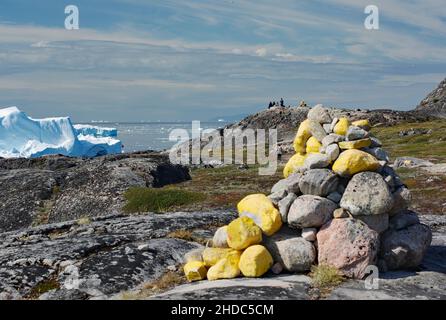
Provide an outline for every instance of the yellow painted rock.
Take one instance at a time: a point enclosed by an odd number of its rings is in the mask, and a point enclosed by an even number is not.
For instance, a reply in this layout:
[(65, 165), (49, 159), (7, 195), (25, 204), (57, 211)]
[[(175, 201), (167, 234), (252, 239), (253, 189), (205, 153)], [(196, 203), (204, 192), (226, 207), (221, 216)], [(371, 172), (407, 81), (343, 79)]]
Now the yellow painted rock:
[(322, 145), (316, 138), (312, 136), (307, 140), (306, 147), (306, 153), (319, 153), (322, 146)]
[(306, 145), (307, 141), (311, 136), (310, 127), (310, 120), (307, 119), (300, 124), (299, 128), (294, 141), (294, 148), (297, 154), (305, 154)]
[(266, 273), (270, 269), (273, 264), (273, 259), (271, 255), (265, 247), (261, 245), (256, 245), (248, 248), (244, 251), (240, 258), (239, 267), (242, 273), (246, 277), (260, 277)]
[(346, 135), (347, 132), (350, 125), (349, 120), (346, 118), (340, 118), (338, 122), (335, 126), (334, 129), (334, 133), (340, 135)]
[(220, 260), (213, 266), (208, 270), (207, 277), (210, 281), (221, 279), (230, 279), (238, 277), (240, 274), (239, 263), (241, 255), (241, 252), (235, 250), (234, 253)]
[(281, 216), (279, 212), (275, 207), (272, 202), (268, 197), (263, 194), (253, 194), (246, 197), (239, 202), (237, 206), (238, 211), (241, 216), (246, 216), (252, 219), (262, 230), (266, 235), (270, 236), (277, 232), (281, 228), (282, 224), (282, 220)]
[(296, 154), (290, 158), (284, 169), (283, 173), (285, 178), (286, 178), (295, 172), (297, 172), (300, 168), (304, 166), (305, 159), (307, 158), (307, 155)]
[(237, 251), (231, 248), (205, 248), (202, 254), (203, 260), (206, 266), (209, 267), (213, 266), (220, 260), (232, 254)]
[(355, 126), (359, 127), (367, 131), (369, 131), (371, 127), (370, 123), (368, 119), (363, 119), (365, 120), (361, 120), (355, 121), (351, 124), (354, 126)]
[(232, 248), (236, 250), (242, 250), (252, 245), (260, 243), (262, 240), (262, 230), (255, 223), (251, 218), (245, 216), (237, 219), (231, 222), (228, 226), (227, 232), (228, 234), (228, 245)]
[(379, 163), (377, 159), (371, 155), (365, 152), (354, 149), (342, 152), (333, 165), (332, 170), (339, 175), (347, 177), (352, 176), (357, 173), (367, 171), (376, 171), (379, 167)]
[(184, 272), (187, 279), (190, 282), (203, 280), (205, 279), (207, 275), (207, 271), (206, 267), (204, 263), (200, 261), (191, 261), (193, 262), (188, 262), (184, 267)]
[(372, 144), (372, 142), (370, 138), (368, 138), (364, 139), (351, 141), (345, 141), (339, 142), (339, 145), (340, 149), (346, 150), (347, 149), (359, 149), (363, 148), (368, 147)]

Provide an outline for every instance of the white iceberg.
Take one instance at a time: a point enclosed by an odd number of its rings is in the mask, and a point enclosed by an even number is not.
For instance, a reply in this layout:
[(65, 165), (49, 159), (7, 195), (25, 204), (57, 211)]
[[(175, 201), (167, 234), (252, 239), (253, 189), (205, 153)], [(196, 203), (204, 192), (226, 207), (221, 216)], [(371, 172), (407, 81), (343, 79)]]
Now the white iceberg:
[(112, 136), (108, 136), (103, 132), (105, 136), (101, 136), (99, 130), (90, 129), (96, 133), (93, 135), (83, 134), (89, 132), (86, 128), (79, 131), (74, 127), (69, 117), (38, 119), (29, 118), (26, 114), (15, 107), (0, 109), (0, 157), (7, 158), (16, 158), (20, 157), (31, 158), (54, 154), (60, 154), (73, 157), (93, 157), (108, 154), (116, 154), (122, 152), (122, 145), (121, 141)]
[(73, 125), (77, 135), (85, 135), (97, 137), (117, 137), (118, 133), (117, 129), (115, 128), (111, 128), (94, 126), (81, 124), (80, 124)]

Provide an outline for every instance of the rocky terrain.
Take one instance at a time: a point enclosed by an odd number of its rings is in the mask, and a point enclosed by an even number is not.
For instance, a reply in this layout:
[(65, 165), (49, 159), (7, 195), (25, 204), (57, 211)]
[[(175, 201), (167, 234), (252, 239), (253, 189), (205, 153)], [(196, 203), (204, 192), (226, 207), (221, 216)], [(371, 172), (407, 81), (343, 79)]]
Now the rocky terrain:
[(65, 221), (82, 218), (88, 218), (110, 214), (121, 213), (124, 204), (123, 193), (130, 187), (138, 186), (143, 187), (160, 187), (190, 179), (189, 172), (185, 167), (170, 164), (167, 157), (151, 152), (106, 156), (93, 159), (69, 158), (62, 156), (50, 156), (34, 159), (0, 159), (0, 183), (1, 187), (0, 198), (0, 232), (15, 230), (41, 224)]
[(440, 117), (444, 118), (446, 115), (446, 78), (438, 86), (438, 87), (429, 94), (426, 98), (422, 100), (418, 107), (415, 109), (418, 111), (427, 114), (431, 114)]

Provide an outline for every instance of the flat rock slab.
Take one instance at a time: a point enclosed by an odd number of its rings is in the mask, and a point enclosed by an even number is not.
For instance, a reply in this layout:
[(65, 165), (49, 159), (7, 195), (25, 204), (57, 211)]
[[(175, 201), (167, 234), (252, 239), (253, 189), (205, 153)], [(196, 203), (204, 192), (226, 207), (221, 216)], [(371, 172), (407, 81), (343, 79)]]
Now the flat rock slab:
[(209, 281), (205, 281), (179, 286), (167, 292), (153, 296), (149, 299), (163, 300), (161, 299), (178, 300), (270, 300), (280, 300), (284, 299), (297, 300), (307, 300), (311, 297), (307, 293), (310, 287), (310, 278), (303, 275), (286, 275), (255, 279), (247, 278), (242, 278), (227, 280)]
[(97, 218), (85, 225), (78, 225), (76, 221), (71, 221), (47, 225), (16, 232), (0, 233), (0, 299), (2, 292), (13, 293), (14, 298), (28, 297), (39, 284), (49, 281), (57, 282), (62, 290), (56, 290), (47, 298), (56, 297), (62, 300), (65, 295), (56, 291), (66, 292), (68, 298), (73, 296), (72, 290), (63, 290), (73, 288), (80, 293), (74, 296), (100, 297), (104, 298), (123, 291), (132, 289), (145, 282), (156, 280), (168, 271), (168, 267), (181, 265), (184, 254), (192, 249), (199, 247), (198, 243), (185, 241), (180, 239), (168, 238), (169, 233), (179, 230), (194, 230), (211, 229), (227, 223), (235, 218), (236, 214), (226, 211), (214, 211), (210, 212), (185, 212), (162, 214), (149, 214), (137, 216), (109, 216)]

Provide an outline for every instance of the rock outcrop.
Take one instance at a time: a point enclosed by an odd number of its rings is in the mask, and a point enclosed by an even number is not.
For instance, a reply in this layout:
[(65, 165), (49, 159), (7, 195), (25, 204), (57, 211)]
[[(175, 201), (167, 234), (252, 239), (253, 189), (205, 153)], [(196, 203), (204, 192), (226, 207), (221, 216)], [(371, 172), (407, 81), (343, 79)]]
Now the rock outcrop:
[(427, 114), (438, 116), (443, 118), (446, 117), (446, 77), (438, 86), (438, 87), (429, 94), (426, 98), (422, 100), (416, 110), (421, 112)]
[(105, 156), (93, 159), (69, 158), (61, 156), (50, 156), (34, 159), (0, 159), (0, 183), (2, 187), (0, 194), (1, 209), (0, 214), (0, 231), (10, 231), (50, 222), (51, 223), (115, 213), (121, 213), (124, 202), (123, 194), (129, 187), (160, 187), (168, 184), (181, 182), (190, 179), (189, 171), (186, 167), (170, 164), (168, 157), (153, 153), (136, 153)]

